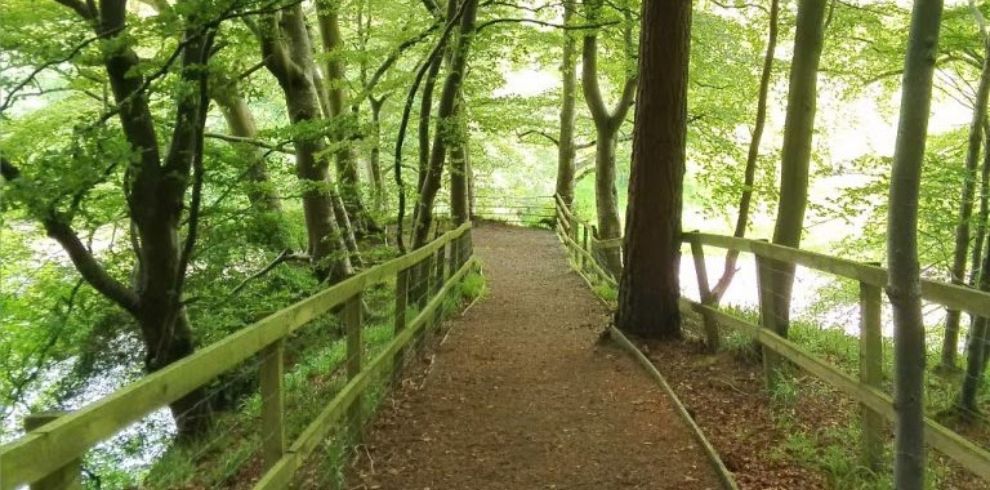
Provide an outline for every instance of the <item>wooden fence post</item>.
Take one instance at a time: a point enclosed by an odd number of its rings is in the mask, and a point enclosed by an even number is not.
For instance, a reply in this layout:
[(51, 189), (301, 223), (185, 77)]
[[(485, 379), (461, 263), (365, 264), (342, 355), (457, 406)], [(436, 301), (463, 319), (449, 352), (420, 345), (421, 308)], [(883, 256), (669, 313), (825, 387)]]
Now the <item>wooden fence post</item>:
[[(447, 244), (437, 249), (435, 260), (435, 276), (434, 287), (430, 296), (438, 295), (442, 289), (446, 281), (445, 267), (446, 261), (446, 252)], [(441, 323), (443, 316), (443, 305), (434, 310), (432, 328), (437, 328)]]
[[(754, 250), (756, 266), (760, 313), (760, 323), (763, 328), (775, 333), (777, 332), (774, 324), (775, 314), (775, 293), (772, 280), (773, 273), (770, 260), (761, 256), (758, 251)], [(776, 372), (780, 366), (779, 357), (770, 349), (763, 346), (757, 341), (763, 362), (766, 385), (768, 389), (774, 386), (776, 378)], [(766, 244), (767, 240), (764, 239), (758, 241)]]
[[(883, 353), (882, 324), (882, 293), (880, 287), (860, 282), (860, 323), (859, 378), (862, 383), (879, 389), (882, 382)], [(881, 470), (884, 450), (884, 433), (885, 425), (882, 415), (871, 410), (865, 405), (861, 403), (862, 420), (861, 461), (864, 466), (875, 471)]]
[[(30, 485), (30, 490), (79, 490), (83, 488), (81, 480), (81, 459), (76, 459), (41, 479)], [(23, 420), (24, 429), (29, 432), (39, 428), (53, 421), (66, 414), (65, 412), (51, 411), (27, 415)]]
[[(345, 303), (344, 312), (344, 318), (347, 336), (346, 366), (347, 372), (347, 379), (351, 380), (361, 372), (363, 352), (362, 331), (362, 294), (359, 292)], [(352, 403), (348, 411), (349, 425), (356, 441), (359, 437), (361, 430), (361, 421), (363, 397), (359, 395)]]
[[(402, 332), (406, 327), (406, 312), (408, 300), (410, 269), (406, 268), (398, 271), (396, 276), (395, 297), (394, 326), (394, 336)], [(405, 352), (405, 348), (401, 348), (395, 354), (393, 360), (393, 381), (398, 380), (404, 363)]]
[[(695, 235), (690, 241), (690, 244), (698, 283), (700, 300), (703, 305), (710, 305), (714, 302), (709, 285), (703, 247)], [(720, 342), (719, 335), (718, 326), (714, 319), (708, 313), (702, 313), (702, 320), (706, 338), (707, 349), (711, 353), (716, 353), (719, 349)]]
[(261, 351), (260, 379), (262, 448), (263, 460), (265, 469), (270, 469), (281, 459), (285, 450), (283, 364), (284, 366), (284, 339), (279, 339)]
[[(582, 229), (582, 247), (584, 251), (590, 254), (589, 241), (589, 230), (586, 224)], [(582, 255), (582, 262), (588, 260)]]

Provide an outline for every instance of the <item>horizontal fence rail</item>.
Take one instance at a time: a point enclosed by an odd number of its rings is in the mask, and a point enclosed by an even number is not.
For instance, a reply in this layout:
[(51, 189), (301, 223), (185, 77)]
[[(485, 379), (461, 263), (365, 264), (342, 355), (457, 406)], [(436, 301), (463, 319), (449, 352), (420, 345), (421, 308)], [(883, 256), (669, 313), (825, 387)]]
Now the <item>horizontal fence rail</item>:
[(591, 276), (597, 277), (598, 281), (617, 288), (616, 278), (606, 270), (603, 263), (597, 256), (597, 252), (603, 249), (613, 247), (621, 247), (621, 239), (599, 240), (596, 227), (574, 215), (559, 195), (554, 195), (554, 201), (556, 216), (556, 224), (555, 231), (562, 242), (570, 253), (570, 257), (581, 275), (589, 285), (594, 285)]
[[(41, 480), (82, 457), (86, 451), (154, 411), (168, 405), (257, 354), (268, 354), (260, 367), (260, 388), (263, 395), (261, 429), (265, 443), (262, 450), (266, 470), (256, 488), (284, 488), (305, 459), (329, 433), (344, 412), (353, 406), (375, 373), (398, 355), (420, 329), (432, 322), (445, 297), (471, 269), (477, 267), (471, 242), (471, 223), (466, 223), (417, 250), (374, 267), (270, 315), (75, 412), (59, 417), (28, 433), (19, 439), (0, 447), (0, 490), (9, 490)], [(285, 447), (284, 428), (282, 345), (285, 338), (315, 318), (341, 305), (347, 334), (348, 382), (289, 447)], [(396, 335), (367, 366), (361, 366), (361, 292), (386, 280), (396, 277)], [(425, 273), (436, 281), (432, 299), (407, 324), (405, 306), (409, 288), (408, 276), (414, 268), (424, 263), (436, 270)]]
[[(683, 234), (682, 241), (691, 246), (702, 302), (681, 299), (681, 311), (699, 313), (707, 331), (718, 335), (717, 326), (727, 326), (752, 336), (764, 348), (764, 363), (779, 356), (818, 378), (860, 403), (863, 409), (862, 422), (863, 435), (861, 451), (864, 464), (875, 467), (885, 433), (883, 421), (894, 422), (896, 411), (892, 398), (880, 389), (883, 350), (881, 330), (881, 313), (882, 289), (887, 283), (887, 270), (878, 266), (750, 239), (693, 232)], [(860, 285), (860, 334), (859, 379), (803, 350), (799, 346), (774, 332), (766, 323), (773, 314), (767, 300), (775, 295), (767, 281), (758, 281), (762, 326), (740, 319), (718, 309), (709, 303), (708, 279), (704, 264), (704, 245), (725, 249), (751, 253), (756, 257), (758, 269), (765, 269), (769, 260), (795, 265), (858, 281)], [(990, 482), (990, 453), (952, 430), (926, 417), (924, 430), (928, 444), (968, 470)], [(990, 294), (980, 291), (937, 281), (922, 279), (922, 298), (951, 308), (986, 316), (990, 313)], [(768, 381), (772, 366), (767, 363)], [(758, 278), (767, 272), (757, 271)]]
[[(895, 421), (896, 411), (891, 396), (881, 390), (883, 347), (881, 328), (882, 292), (887, 280), (887, 270), (879, 266), (774, 244), (765, 241), (695, 232), (682, 234), (683, 243), (690, 246), (701, 302), (681, 298), (680, 308), (683, 312), (698, 314), (701, 318), (706, 345), (713, 351), (719, 347), (719, 327), (728, 327), (752, 336), (763, 348), (769, 383), (773, 359), (781, 358), (823, 381), (858, 402), (862, 408), (861, 460), (866, 467), (877, 468), (889, 430), (884, 424)], [(860, 349), (858, 378), (807, 352), (798, 345), (774, 332), (767, 323), (773, 315), (770, 299), (775, 295), (764, 275), (769, 274), (771, 261), (790, 264), (858, 281), (860, 286)], [(760, 324), (749, 322), (718, 309), (713, 303), (705, 263), (704, 246), (754, 254), (757, 262), (761, 320)], [(594, 255), (594, 249), (606, 246), (621, 246), (621, 240), (597, 241), (594, 226), (575, 216), (560, 197), (556, 196), (557, 231), (579, 273), (591, 284), (590, 275), (611, 286), (616, 287), (615, 278), (606, 272)], [(990, 481), (990, 452), (930, 418), (924, 420), (927, 444), (982, 479)], [(924, 300), (983, 317), (990, 317), (990, 293), (944, 282), (921, 279), (921, 293)]]

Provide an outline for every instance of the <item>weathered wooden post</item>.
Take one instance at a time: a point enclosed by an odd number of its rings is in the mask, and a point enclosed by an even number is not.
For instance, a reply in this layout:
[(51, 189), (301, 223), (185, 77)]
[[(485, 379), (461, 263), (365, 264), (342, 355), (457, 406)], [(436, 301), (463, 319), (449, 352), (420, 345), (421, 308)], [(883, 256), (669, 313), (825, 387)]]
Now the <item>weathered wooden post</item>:
[[(589, 243), (589, 230), (588, 225), (584, 225), (582, 229), (582, 248), (586, 253), (591, 254)], [(587, 258), (583, 256), (582, 261), (582, 265), (586, 267), (588, 265), (586, 262)]]
[(262, 453), (265, 470), (272, 468), (284, 454), (285, 448), (284, 411), (284, 387), (283, 383), (284, 349), (284, 339), (279, 339), (261, 351), (260, 382), (262, 445)]
[[(408, 300), (410, 268), (399, 270), (396, 275), (395, 298), (394, 325), (394, 336), (400, 334), (406, 327), (406, 312)], [(401, 371), (404, 364), (405, 348), (401, 348), (395, 354), (393, 360), (393, 381), (397, 381), (401, 375)]]
[[(347, 377), (349, 381), (358, 375), (361, 371), (363, 353), (362, 330), (362, 294), (358, 292), (346, 302), (344, 309), (344, 317), (347, 339), (347, 357), (346, 361)], [(359, 395), (353, 401), (348, 410), (348, 423), (355, 441), (359, 439), (361, 431), (361, 421), (363, 397)]]
[[(30, 485), (30, 490), (79, 490), (83, 488), (81, 480), (81, 459), (76, 459), (43, 478)], [(66, 414), (65, 412), (55, 411), (27, 415), (23, 421), (24, 429), (29, 432), (40, 428)]]
[[(446, 279), (445, 268), (447, 243), (436, 251), (435, 266), (435, 274), (434, 287), (431, 296), (438, 296), (443, 287)], [(443, 314), (442, 304), (433, 312), (433, 321), (432, 326), (435, 328), (439, 326), (442, 320)]]
[[(709, 285), (705, 260), (703, 247), (697, 236), (698, 231), (695, 231), (690, 240), (690, 244), (698, 283), (700, 302), (707, 307), (713, 304), (713, 298)], [(706, 347), (710, 353), (716, 353), (719, 349), (720, 342), (718, 326), (715, 320), (707, 313), (702, 313), (703, 326), (706, 337)]]
[[(862, 383), (879, 389), (882, 382), (883, 351), (882, 326), (882, 292), (880, 287), (860, 281), (860, 325), (859, 378)], [(865, 404), (861, 404), (862, 420), (861, 461), (864, 466), (875, 471), (881, 470), (883, 462), (885, 422), (882, 415), (871, 410)], [(879, 266), (879, 262), (872, 264)]]
[[(758, 247), (754, 247), (753, 253), (755, 258), (760, 311), (760, 322), (763, 329), (776, 333), (775, 322), (775, 292), (772, 287), (773, 281), (772, 260), (762, 256)], [(774, 352), (757, 341), (760, 350), (763, 363), (766, 384), (769, 389), (775, 384), (776, 372), (780, 366), (780, 359)], [(757, 241), (765, 244), (769, 242), (765, 238)]]

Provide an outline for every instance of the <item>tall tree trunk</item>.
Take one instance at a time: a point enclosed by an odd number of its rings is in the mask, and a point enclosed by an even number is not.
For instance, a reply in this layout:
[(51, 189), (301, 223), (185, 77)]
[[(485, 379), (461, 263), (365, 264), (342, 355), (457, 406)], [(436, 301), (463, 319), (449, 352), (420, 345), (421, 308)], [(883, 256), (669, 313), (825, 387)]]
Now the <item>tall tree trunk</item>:
[[(334, 283), (352, 274), (353, 270), (341, 230), (334, 215), (325, 144), (322, 137), (310, 135), (297, 135), (294, 139), (296, 158), (296, 173), (303, 185), (303, 207), (307, 229), (309, 254), (317, 277), (322, 280), (328, 278)], [(262, 56), (266, 66), (276, 78), (284, 93), (289, 119), (294, 124), (301, 124), (320, 119), (321, 112), (316, 85), (311, 77), (312, 53), (301, 7), (297, 4), (278, 15), (265, 16), (266, 22), (257, 31), (262, 47)], [(284, 44), (284, 39), (290, 40), (291, 45)]]
[(917, 247), (917, 222), (918, 200), (931, 100), (932, 82), (942, 8), (942, 0), (916, 0), (914, 4), (903, 78), (899, 121), (890, 184), (887, 239), (888, 279), (886, 290), (892, 306), (894, 321), (894, 403), (895, 409), (894, 486), (900, 490), (923, 490), (925, 478), (924, 415), (924, 371), (926, 352), (920, 292), (920, 276)]
[[(556, 194), (560, 195), (566, 206), (572, 207), (574, 198), (575, 172), (575, 158), (576, 152), (574, 138), (576, 94), (576, 68), (577, 40), (570, 30), (564, 30), (563, 54), (561, 67), (562, 91), (558, 145), (558, 167), (556, 183)], [(564, 25), (570, 25), (575, 11), (575, 0), (564, 0)]]
[[(827, 0), (800, 0), (798, 4), (794, 50), (790, 74), (790, 81), (782, 151), (780, 198), (773, 237), (773, 243), (797, 248), (800, 244), (808, 195), (808, 181), (816, 107), (817, 89), (817, 72), (823, 44), (824, 24)], [(771, 283), (774, 296), (772, 318), (766, 319), (769, 327), (777, 333), (786, 337), (789, 325), (790, 298), (793, 285), (795, 265), (771, 260)]]
[[(955, 242), (952, 266), (950, 270), (950, 279), (953, 284), (963, 285), (967, 282), (965, 276), (970, 240), (970, 229), (979, 160), (983, 135), (983, 126), (986, 115), (987, 100), (990, 88), (990, 44), (984, 39), (984, 58), (977, 90), (975, 95), (965, 162), (965, 173), (962, 185), (959, 219), (955, 231)], [(960, 311), (947, 309), (940, 366), (941, 370), (952, 372), (957, 369), (956, 365), (959, 331)]]
[[(768, 93), (772, 74), (774, 55), (778, 32), (779, 0), (771, 0), (768, 24), (768, 32), (767, 45), (761, 73), (757, 102), (757, 111), (744, 170), (744, 182), (739, 204), (738, 213), (733, 236), (744, 237), (747, 229), (755, 179), (755, 175), (759, 157), (759, 150), (766, 121)], [(739, 252), (733, 249), (726, 252), (724, 268), (722, 275), (711, 291), (712, 299), (717, 303), (728, 289), (735, 274)]]
[(427, 243), (433, 218), (432, 214), (435, 198), (441, 186), (441, 180), (445, 158), (452, 131), (449, 123), (452, 119), (457, 96), (460, 91), (474, 29), (478, 0), (464, 0), (459, 27), (459, 38), (451, 58), (450, 68), (443, 87), (437, 113), (437, 130), (433, 141), (427, 173), (422, 185), (416, 208), (413, 243), (413, 248), (418, 248)]
[[(976, 220), (976, 227), (973, 247), (970, 253), (970, 272), (967, 284), (971, 287), (976, 287), (982, 272), (981, 264), (987, 235), (988, 219), (990, 219), (990, 151), (985, 151), (980, 176), (979, 209)], [(990, 124), (985, 120), (983, 125), (984, 137), (984, 146), (990, 149)]]
[(464, 109), (466, 103), (461, 92), (455, 105), (455, 112), (454, 117), (457, 135), (451, 143), (450, 158), (451, 162), (450, 169), (450, 192), (451, 210), (454, 224), (459, 225), (469, 221), (470, 217), (469, 205), (467, 165), (469, 152), (468, 145), (468, 128)]
[(633, 132), (633, 149), (624, 243), (627, 266), (623, 269), (620, 281), (616, 325), (625, 331), (649, 338), (677, 338), (681, 336), (678, 300), (680, 295), (679, 274), (683, 175), (685, 166), (687, 95), (692, 4), (690, 0), (643, 1), (639, 64), (641, 81), (636, 98), (636, 114)]
[(369, 153), (369, 165), (371, 177), (374, 188), (374, 198), (375, 208), (378, 213), (387, 213), (386, 207), (387, 199), (381, 165), (381, 111), (386, 98), (384, 97), (377, 99), (369, 97), (370, 104), (372, 109), (372, 146)]
[[(245, 173), (247, 197), (252, 206), (252, 215), (255, 219), (255, 235), (259, 244), (275, 250), (282, 250), (291, 247), (289, 233), (286, 227), (280, 201), (269, 177), (267, 162), (263, 153), (259, 148), (248, 143), (234, 143), (238, 154), (248, 167)], [(228, 91), (214, 95), (214, 99), (224, 116), (231, 135), (246, 139), (257, 139), (257, 130), (255, 120), (247, 104), (234, 87), (227, 86)]]
[(345, 88), (347, 82), (340, 51), (344, 47), (340, 31), (338, 15), (339, 0), (322, 0), (317, 3), (317, 18), (326, 60), (326, 85), (329, 104), (328, 118), (337, 122), (340, 136), (334, 143), (339, 147), (336, 153), (336, 166), (340, 193), (352, 222), (359, 233), (366, 231), (379, 231), (378, 227), (369, 216), (361, 198), (360, 180), (356, 164), (350, 144), (350, 138), (339, 128), (348, 126)]
[[(597, 32), (589, 29), (583, 38), (582, 51), (582, 89), (596, 128), (596, 203), (598, 227), (598, 240), (612, 240), (621, 238), (621, 226), (619, 221), (617, 195), (615, 188), (615, 158), (616, 136), (634, 100), (636, 85), (636, 74), (628, 74), (619, 100), (615, 108), (610, 112), (605, 104), (598, 81), (597, 58)], [(620, 248), (612, 246), (597, 250), (606, 268), (613, 276), (618, 277), (622, 268)], [(586, 16), (591, 23), (599, 19), (602, 6), (601, 0), (585, 0)], [(627, 12), (624, 33), (627, 59), (632, 59), (632, 18)]]

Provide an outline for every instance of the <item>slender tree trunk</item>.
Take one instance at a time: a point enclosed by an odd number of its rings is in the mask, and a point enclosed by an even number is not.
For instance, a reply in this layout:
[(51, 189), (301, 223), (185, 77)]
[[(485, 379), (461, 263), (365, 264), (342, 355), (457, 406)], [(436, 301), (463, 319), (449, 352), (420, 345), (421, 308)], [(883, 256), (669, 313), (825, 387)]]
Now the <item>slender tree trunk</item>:
[[(970, 253), (970, 272), (967, 284), (971, 287), (976, 287), (982, 272), (981, 264), (987, 233), (988, 219), (990, 219), (990, 151), (985, 151), (980, 176), (980, 186), (979, 209), (976, 220), (976, 228), (973, 247)], [(990, 124), (984, 121), (983, 131), (985, 139), (984, 146), (990, 149)]]
[[(794, 51), (791, 67), (788, 100), (782, 151), (780, 198), (772, 243), (796, 248), (800, 246), (804, 216), (808, 198), (808, 181), (816, 107), (817, 87), (817, 73), (823, 42), (825, 12), (828, 0), (800, 0), (798, 4)], [(790, 299), (793, 283), (795, 266), (789, 263), (770, 261), (773, 298), (773, 318), (767, 319), (771, 329), (786, 338), (789, 325)]]
[[(596, 202), (599, 240), (613, 240), (621, 238), (621, 227), (619, 219), (617, 197), (615, 186), (616, 171), (615, 164), (615, 151), (617, 134), (634, 100), (636, 85), (636, 76), (632, 74), (627, 75), (622, 94), (615, 108), (611, 111), (606, 107), (598, 81), (597, 58), (597, 32), (589, 29), (584, 36), (582, 46), (582, 89), (596, 128)], [(604, 266), (613, 276), (618, 277), (622, 268), (620, 247), (605, 247), (598, 250)], [(591, 23), (600, 18), (601, 0), (585, 0), (586, 17)], [(627, 14), (624, 29), (626, 52), (627, 59), (632, 59), (632, 23), (631, 16)]]
[[(774, 55), (778, 32), (779, 0), (771, 0), (768, 24), (768, 34), (767, 43), (758, 92), (756, 116), (744, 171), (744, 182), (739, 204), (738, 214), (733, 236), (744, 237), (747, 229), (755, 179), (756, 170), (759, 158), (759, 150), (766, 121), (768, 93), (772, 74)], [(728, 288), (735, 274), (739, 252), (735, 249), (727, 251), (723, 273), (711, 291), (713, 301), (717, 304)]]
[(378, 213), (387, 213), (386, 207), (387, 199), (381, 164), (381, 122), (380, 117), (385, 98), (379, 99), (369, 98), (372, 110), (372, 145), (369, 155), (369, 163), (371, 178), (374, 188), (374, 196), (375, 208)]
[(341, 196), (335, 189), (331, 188), (327, 191), (330, 193), (335, 219), (339, 224), (344, 243), (351, 261), (352, 267), (362, 268), (364, 264), (360, 254), (360, 252), (347, 209), (346, 205)]
[(433, 218), (432, 214), (435, 198), (441, 186), (441, 178), (448, 145), (451, 138), (452, 129), (448, 123), (452, 121), (457, 95), (460, 91), (474, 29), (478, 0), (464, 0), (459, 27), (459, 38), (451, 58), (450, 69), (444, 84), (437, 113), (438, 123), (431, 150), (429, 166), (421, 188), (421, 192), (417, 203), (414, 228), (413, 248), (418, 248), (427, 243)]
[[(983, 125), (986, 115), (987, 98), (990, 91), (990, 43), (984, 42), (984, 60), (975, 97), (970, 127), (965, 165), (965, 174), (962, 186), (959, 219), (955, 231), (955, 243), (952, 266), (950, 271), (952, 284), (962, 285), (966, 283), (965, 276), (970, 240), (970, 227), (983, 132)], [(948, 309), (946, 314), (945, 333), (943, 340), (940, 369), (951, 372), (957, 369), (956, 362), (958, 344), (960, 311)]]
[[(325, 144), (321, 137), (309, 135), (297, 135), (294, 139), (296, 158), (296, 173), (303, 185), (303, 207), (308, 238), (308, 251), (317, 277), (335, 282), (351, 275), (353, 271), (342, 232), (334, 215)], [(262, 47), (262, 55), (266, 66), (276, 78), (284, 92), (290, 123), (301, 124), (320, 119), (321, 110), (317, 88), (311, 76), (312, 51), (305, 25), (301, 6), (297, 4), (280, 13), (281, 21), (276, 23), (274, 16), (267, 17), (268, 21), (258, 32)], [(290, 45), (284, 44), (284, 37), (291, 41)], [(276, 31), (280, 29), (284, 36)]]
[(469, 209), (469, 200), (467, 178), (467, 163), (469, 151), (468, 146), (468, 128), (464, 108), (466, 103), (461, 93), (458, 97), (453, 117), (455, 123), (457, 134), (451, 143), (450, 158), (451, 162), (450, 169), (450, 195), (452, 216), (455, 224), (460, 225), (470, 220)]
[[(618, 238), (622, 236), (621, 224), (619, 219), (618, 200), (615, 183), (617, 174), (615, 153), (617, 142), (616, 132), (610, 127), (602, 126), (596, 132), (596, 167), (595, 190), (598, 232), (598, 239), (607, 240)], [(604, 263), (606, 269), (618, 278), (622, 268), (621, 256), (619, 247), (612, 246), (598, 249), (597, 254)]]
[(420, 105), (418, 131), (418, 169), (417, 192), (422, 192), (423, 184), (429, 171), (430, 157), (430, 130), (435, 86), (443, 61), (443, 57), (436, 57), (431, 63), (424, 82)]
[(888, 282), (886, 290), (892, 306), (894, 318), (894, 376), (895, 436), (894, 487), (900, 490), (923, 490), (925, 478), (924, 416), (924, 389), (925, 341), (920, 292), (920, 276), (917, 247), (917, 222), (918, 200), (931, 100), (932, 82), (942, 8), (942, 0), (915, 0), (905, 63), (899, 122), (892, 169), (889, 200), (887, 244), (888, 266)]
[[(338, 0), (320, 0), (318, 4), (317, 13), (319, 29), (326, 58), (326, 80), (329, 105), (329, 119), (336, 121), (339, 128), (348, 126), (345, 88), (347, 81), (340, 51), (344, 46), (339, 26), (338, 11)], [(340, 135), (335, 143), (340, 147), (336, 152), (336, 167), (341, 196), (352, 222), (359, 233), (366, 231), (380, 231), (368, 214), (361, 197), (360, 181), (356, 163), (349, 143), (350, 137), (344, 134), (349, 132), (338, 128)]]
[(627, 266), (623, 269), (620, 281), (616, 325), (621, 329), (640, 336), (655, 338), (677, 338), (681, 336), (678, 300), (680, 295), (679, 274), (683, 175), (685, 167), (687, 96), (692, 5), (690, 0), (643, 1), (640, 44), (639, 73), (642, 78), (636, 98), (636, 114), (633, 132), (633, 154), (629, 188), (624, 247)]
[[(263, 153), (255, 146), (245, 143), (235, 143), (236, 152), (248, 166), (245, 173), (247, 197), (253, 208), (252, 216), (255, 220), (255, 227), (253, 231), (258, 243), (274, 250), (282, 250), (291, 247), (289, 233), (286, 227), (280, 201), (269, 177), (267, 162)], [(247, 139), (257, 139), (257, 130), (255, 120), (245, 100), (236, 91), (218, 95), (214, 97), (226, 120), (231, 135)]]
[[(569, 29), (564, 31), (563, 57), (561, 67), (562, 91), (558, 145), (558, 168), (556, 184), (556, 193), (561, 196), (566, 206), (572, 207), (574, 198), (575, 172), (575, 158), (576, 152), (574, 138), (576, 94), (576, 68), (577, 40)], [(569, 25), (572, 21), (575, 9), (574, 0), (564, 0), (564, 24)]]

